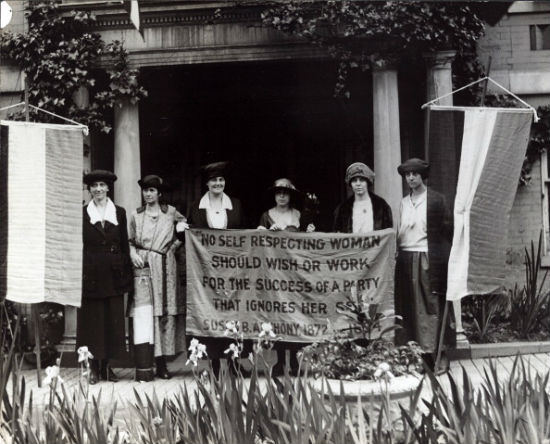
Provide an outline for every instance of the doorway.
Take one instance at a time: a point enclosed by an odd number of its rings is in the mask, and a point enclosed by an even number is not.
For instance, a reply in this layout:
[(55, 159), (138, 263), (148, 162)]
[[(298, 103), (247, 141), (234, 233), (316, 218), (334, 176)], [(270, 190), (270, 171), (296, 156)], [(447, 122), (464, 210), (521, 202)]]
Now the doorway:
[(226, 193), (241, 199), (249, 228), (255, 228), (262, 212), (274, 205), (273, 198), (266, 190), (279, 177), (289, 177), (300, 191), (315, 193), (319, 197), (320, 213), (315, 223), (320, 231), (331, 231), (333, 209), (347, 196), (344, 175), (346, 166), (353, 161), (363, 161), (372, 166), (372, 85), (370, 73), (354, 73), (350, 81), (351, 99), (337, 99), (333, 97), (336, 68), (333, 62), (321, 61), (273, 62), (196, 65), (143, 69), (141, 81), (150, 94), (140, 104), (140, 129), (142, 174), (160, 174), (172, 185), (166, 200), (185, 214), (188, 206), (206, 191), (200, 177), (199, 166), (213, 161), (228, 160), (233, 166), (226, 182)]

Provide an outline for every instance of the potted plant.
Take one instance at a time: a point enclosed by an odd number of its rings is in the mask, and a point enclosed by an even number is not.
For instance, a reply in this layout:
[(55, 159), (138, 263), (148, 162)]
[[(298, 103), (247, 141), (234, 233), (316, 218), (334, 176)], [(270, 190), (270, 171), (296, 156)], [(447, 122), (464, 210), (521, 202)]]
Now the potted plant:
[(391, 333), (400, 326), (393, 323), (399, 316), (379, 311), (379, 305), (365, 295), (354, 291), (348, 298), (344, 314), (353, 320), (353, 324), (347, 328), (334, 331), (331, 339), (311, 344), (303, 349), (300, 356), (302, 365), (313, 376), (311, 387), (327, 397), (344, 396), (351, 405), (357, 404), (358, 396), (364, 401), (373, 401), (378, 405), (384, 404), (393, 411), (399, 411), (398, 402), (405, 404), (420, 384), (423, 365), (421, 356), (423, 352), (422, 348), (414, 342), (410, 342), (406, 345), (396, 346), (392, 340)]

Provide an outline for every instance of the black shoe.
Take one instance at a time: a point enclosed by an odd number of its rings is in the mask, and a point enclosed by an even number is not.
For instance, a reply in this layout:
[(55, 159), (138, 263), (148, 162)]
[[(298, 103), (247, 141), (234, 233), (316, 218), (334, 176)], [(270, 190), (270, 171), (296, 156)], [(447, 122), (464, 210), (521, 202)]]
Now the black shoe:
[(90, 385), (94, 385), (99, 382), (99, 374), (98, 367), (99, 369), (99, 364), (96, 360), (92, 360), (89, 367), (89, 376), (88, 381)]
[(166, 380), (171, 378), (171, 375), (167, 369), (166, 360), (164, 356), (159, 357), (155, 358), (156, 362), (156, 374), (160, 379), (164, 379)]
[(119, 379), (112, 369), (108, 364), (108, 363), (104, 362), (102, 365), (101, 371), (100, 375), (102, 380), (109, 381), (115, 383), (119, 381)]

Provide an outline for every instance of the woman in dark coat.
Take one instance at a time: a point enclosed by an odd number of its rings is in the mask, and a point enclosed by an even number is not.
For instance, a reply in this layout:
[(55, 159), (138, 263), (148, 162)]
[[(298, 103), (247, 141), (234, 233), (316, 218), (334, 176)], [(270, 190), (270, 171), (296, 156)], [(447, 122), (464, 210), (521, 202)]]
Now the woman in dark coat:
[(396, 265), (395, 304), (396, 314), (401, 315), (403, 329), (396, 332), (397, 341), (403, 343), (414, 340), (427, 352), (425, 359), (429, 365), (433, 366), (441, 324), (441, 317), (445, 301), (448, 260), (452, 241), (453, 229), (452, 217), (443, 196), (425, 185), (424, 180), (428, 177), (429, 166), (423, 159), (411, 158), (398, 167), (399, 174), (405, 178), (410, 191), (401, 201), (400, 210), (400, 221), (397, 240), (398, 254)]
[(109, 359), (122, 359), (126, 350), (125, 337), (124, 293), (132, 291), (133, 282), (128, 240), (126, 214), (124, 209), (115, 205), (107, 195), (117, 177), (111, 171), (95, 170), (84, 176), (84, 181), (93, 198), (83, 209), (83, 264), (82, 305), (78, 311), (77, 330), (77, 347), (87, 346), (93, 357), (91, 365), (90, 383), (94, 384), (100, 379), (116, 382), (118, 379), (109, 366)]
[[(225, 178), (228, 166), (228, 162), (215, 162), (202, 167), (203, 178), (206, 182), (208, 190), (199, 201), (192, 204), (188, 212), (187, 222), (191, 228), (230, 229), (243, 229), (244, 221), (240, 200), (231, 198), (224, 192), (225, 186)], [(208, 355), (211, 359), (212, 368), (215, 375), (219, 375), (220, 359), (224, 356), (224, 352), (232, 341), (226, 338), (200, 337), (199, 339), (207, 348)], [(250, 348), (248, 343), (246, 349)]]
[(333, 228), (333, 232), (354, 233), (364, 233), (376, 230), (380, 230), (393, 227), (393, 222), (391, 208), (384, 199), (378, 196), (369, 190), (369, 186), (373, 184), (375, 174), (369, 167), (362, 163), (358, 162), (352, 164), (347, 168), (345, 178), (346, 183), (350, 186), (354, 194), (335, 209)]

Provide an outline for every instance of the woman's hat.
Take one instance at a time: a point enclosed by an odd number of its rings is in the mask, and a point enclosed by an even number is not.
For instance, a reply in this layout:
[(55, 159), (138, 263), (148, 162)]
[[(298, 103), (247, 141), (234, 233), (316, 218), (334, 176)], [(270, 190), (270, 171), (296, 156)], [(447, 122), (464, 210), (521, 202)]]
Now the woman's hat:
[(229, 162), (225, 161), (218, 161), (220, 162), (215, 162), (204, 165), (201, 169), (202, 174), (205, 181), (218, 177), (225, 177), (227, 173), (228, 165), (229, 167)]
[(425, 161), (421, 159), (417, 158), (411, 158), (398, 166), (397, 170), (400, 175), (403, 176), (408, 172), (412, 172), (419, 173), (423, 178), (428, 176), (429, 168), (429, 164)]
[(269, 189), (275, 193), (279, 191), (285, 191), (289, 193), (290, 194), (299, 194), (299, 192), (289, 179), (285, 178), (279, 178), (281, 179), (277, 179), (274, 183)]
[(356, 162), (347, 167), (345, 177), (345, 181), (348, 185), (354, 177), (362, 177), (372, 184), (374, 183), (375, 173), (365, 164), (360, 162)]
[(97, 169), (84, 175), (83, 182), (89, 186), (93, 183), (98, 181), (102, 181), (108, 183), (112, 183), (117, 180), (117, 176), (112, 172), (107, 170)]
[(162, 191), (166, 189), (166, 184), (160, 176), (156, 175), (148, 175), (137, 181), (139, 185), (142, 189), (144, 188), (148, 188), (150, 187), (155, 188), (159, 191)]

